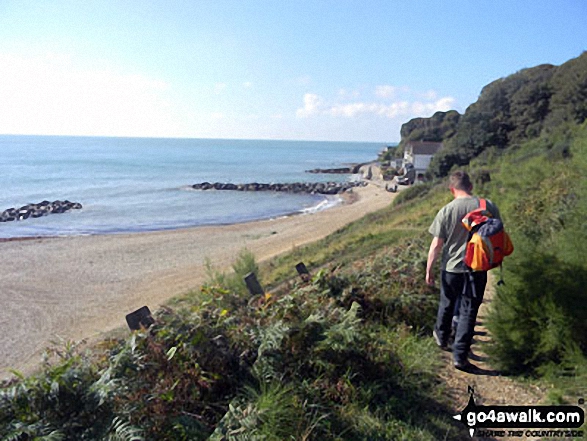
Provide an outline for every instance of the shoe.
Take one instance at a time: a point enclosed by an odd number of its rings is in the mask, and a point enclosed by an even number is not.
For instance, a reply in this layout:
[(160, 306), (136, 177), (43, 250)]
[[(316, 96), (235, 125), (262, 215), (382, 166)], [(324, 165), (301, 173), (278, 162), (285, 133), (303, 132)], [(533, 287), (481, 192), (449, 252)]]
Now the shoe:
[(450, 348), (447, 344), (442, 342), (439, 337), (435, 329), (434, 329), (432, 334), (435, 341), (438, 347), (442, 350), (448, 352), (450, 352)]
[(454, 363), (454, 367), (458, 370), (468, 373), (476, 373), (479, 369), (479, 368), (471, 363), (467, 360), (463, 362), (459, 362), (455, 361)]

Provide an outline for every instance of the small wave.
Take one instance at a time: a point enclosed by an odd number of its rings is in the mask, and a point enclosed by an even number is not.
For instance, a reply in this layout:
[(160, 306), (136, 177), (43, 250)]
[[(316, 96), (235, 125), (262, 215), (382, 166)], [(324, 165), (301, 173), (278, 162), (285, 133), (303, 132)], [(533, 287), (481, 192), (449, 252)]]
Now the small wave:
[(342, 203), (343, 199), (339, 196), (335, 197), (332, 197), (324, 199), (314, 206), (303, 209), (300, 212), (303, 214), (310, 214), (319, 212), (328, 209), (332, 208)]

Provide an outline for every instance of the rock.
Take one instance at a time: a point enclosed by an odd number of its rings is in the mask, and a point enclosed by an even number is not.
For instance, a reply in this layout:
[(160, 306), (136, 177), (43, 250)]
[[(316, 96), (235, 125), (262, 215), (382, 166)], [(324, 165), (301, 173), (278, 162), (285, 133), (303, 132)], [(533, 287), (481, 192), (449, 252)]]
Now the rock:
[(14, 208), (10, 208), (0, 213), (0, 222), (5, 222), (19, 220), (24, 220), (30, 218), (38, 218), (53, 213), (63, 213), (75, 209), (82, 209), (82, 204), (71, 202), (67, 200), (63, 201), (58, 200), (53, 202), (45, 201), (35, 204), (28, 204), (21, 207), (18, 210)]
[(202, 182), (204, 183), (194, 185), (193, 187), (194, 189), (207, 190), (213, 188), (213, 185), (208, 182)]
[(339, 168), (321, 169), (319, 168), (310, 170), (306, 170), (306, 173), (321, 174), (350, 174), (354, 168), (355, 167), (341, 167), (343, 168)]
[(297, 194), (297, 193), (320, 194), (332, 195), (341, 194), (355, 187), (366, 185), (364, 182), (325, 182), (312, 183), (308, 182), (282, 183), (258, 183), (256, 182), (243, 184), (217, 183), (212, 184), (205, 182), (192, 185), (192, 188), (198, 190), (207, 190), (212, 189), (221, 190), (244, 191), (264, 191), (285, 192)]

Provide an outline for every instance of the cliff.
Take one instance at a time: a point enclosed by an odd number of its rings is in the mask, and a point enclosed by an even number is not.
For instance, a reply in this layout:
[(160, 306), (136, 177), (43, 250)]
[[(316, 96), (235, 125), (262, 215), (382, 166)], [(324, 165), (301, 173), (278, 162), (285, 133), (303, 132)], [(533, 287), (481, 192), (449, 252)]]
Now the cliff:
[(559, 66), (545, 64), (522, 70), (509, 76), (494, 81), (483, 88), (477, 101), (468, 107), (461, 117), (456, 111), (438, 112), (430, 118), (415, 118), (402, 126), (400, 147), (409, 140), (444, 141), (444, 148), (434, 159), (430, 167), (435, 176), (445, 176), (453, 165), (466, 165), (473, 158), (490, 149), (500, 150), (518, 145), (527, 140), (536, 138), (544, 133), (550, 133), (554, 130), (560, 130), (560, 126), (580, 124), (587, 118), (587, 52)]

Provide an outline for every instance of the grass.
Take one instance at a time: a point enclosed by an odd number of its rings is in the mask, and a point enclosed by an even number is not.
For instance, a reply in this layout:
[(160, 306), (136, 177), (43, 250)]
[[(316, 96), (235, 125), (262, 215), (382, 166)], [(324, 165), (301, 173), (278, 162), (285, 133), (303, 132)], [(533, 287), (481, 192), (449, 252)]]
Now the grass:
[[(440, 358), (430, 334), (437, 305), (438, 291), (423, 284), (429, 236), (426, 230), (438, 208), (451, 199), (444, 185), (419, 186), (403, 192), (393, 205), (350, 224), (326, 238), (258, 265), (251, 253), (243, 249), (229, 273), (208, 265), (208, 281), (203, 287), (157, 311), (155, 326), (124, 338), (114, 338), (87, 352), (70, 345), (53, 350), (53, 357), (36, 376), (16, 379), (0, 388), (0, 439), (23, 441), (31, 439), (192, 440), (254, 440), (410, 440), (469, 439), (462, 426), (453, 420), (437, 374)], [(555, 363), (541, 363), (532, 373), (554, 387), (547, 398), (552, 403), (568, 402), (579, 378), (585, 378), (584, 354), (575, 346)], [(254, 271), (269, 293), (251, 297), (244, 286), (243, 276)], [(313, 275), (305, 282), (296, 275), (295, 265), (303, 260)], [(501, 211), (507, 221), (511, 206), (518, 206), (515, 195), (508, 195)], [(532, 231), (546, 231), (554, 224), (548, 217), (544, 230), (540, 224)], [(567, 222), (581, 217), (561, 210)], [(542, 346), (556, 344), (557, 339), (543, 339)], [(499, 186), (494, 183), (483, 188), (494, 189), (499, 199)], [(564, 248), (560, 255), (578, 263)], [(520, 284), (511, 277), (507, 280), (511, 287)]]
[[(243, 250), (228, 274), (209, 266), (208, 281), (200, 290), (178, 299), (156, 313), (157, 323), (150, 330), (107, 341), (87, 354), (80, 354), (72, 347), (35, 376), (5, 385), (0, 396), (0, 438), (13, 439), (171, 439), (312, 439), (329, 440), (364, 439), (409, 439), (436, 440), (447, 435), (453, 440), (465, 435), (451, 419), (443, 397), (438, 393), (436, 376), (437, 362), (429, 334), (436, 292), (422, 285), (426, 248), (421, 208), (408, 200), (405, 211), (390, 207), (345, 227), (324, 240), (258, 266), (250, 252)], [(268, 295), (250, 298), (241, 278), (250, 271), (258, 273), (262, 283), (271, 288)], [(303, 282), (294, 276), (296, 262), (304, 260), (314, 274), (311, 281)]]
[[(335, 265), (352, 263), (372, 254), (384, 247), (397, 243), (403, 239), (424, 233), (431, 222), (438, 207), (448, 200), (442, 186), (431, 187), (426, 187), (431, 196), (425, 199), (416, 198), (412, 199), (408, 198), (399, 209), (397, 203), (376, 212), (371, 213), (356, 221), (338, 230), (324, 239), (305, 246), (296, 248), (290, 252), (275, 258), (261, 267), (265, 282), (269, 287), (274, 286), (292, 277), (292, 270), (298, 262), (303, 261), (310, 270), (316, 270), (327, 264)], [(399, 195), (411, 192), (406, 190)]]

